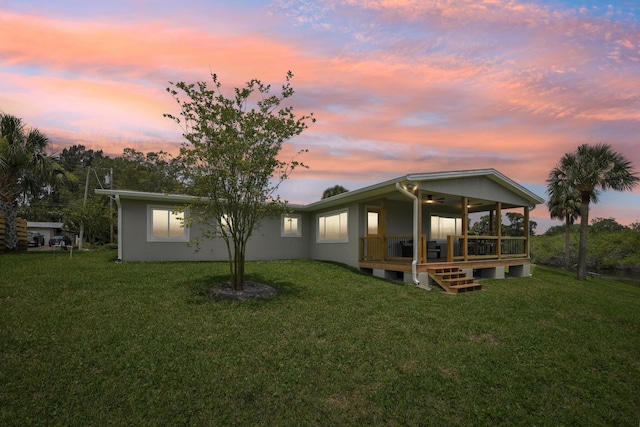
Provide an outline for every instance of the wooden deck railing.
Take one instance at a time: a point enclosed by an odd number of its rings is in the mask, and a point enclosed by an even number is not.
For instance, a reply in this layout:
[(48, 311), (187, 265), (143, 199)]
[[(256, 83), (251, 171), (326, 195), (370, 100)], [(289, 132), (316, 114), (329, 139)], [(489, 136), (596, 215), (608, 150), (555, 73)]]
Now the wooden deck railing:
[(528, 250), (528, 241), (526, 237), (501, 236), (482, 236), (470, 235), (466, 236), (467, 250), (465, 254), (464, 247), (465, 236), (460, 235), (450, 236), (447, 236), (447, 259), (449, 262), (460, 261), (490, 259), (525, 258), (529, 257)]
[[(370, 237), (364, 237), (360, 238), (360, 261), (405, 261), (413, 258), (413, 234), (403, 234), (401, 235), (393, 235)], [(419, 239), (419, 243), (422, 247), (422, 253), (426, 255), (426, 235), (421, 235)], [(426, 262), (426, 260), (422, 260), (419, 262)]]
[[(505, 259), (510, 258), (528, 258), (528, 242), (526, 237), (496, 236), (482, 236), (470, 235), (466, 236), (466, 253), (463, 249), (465, 237), (460, 235), (447, 236), (446, 252), (442, 252), (441, 256), (446, 256), (447, 262), (475, 260)], [(403, 234), (360, 238), (360, 261), (407, 261), (413, 259), (413, 234)], [(427, 263), (427, 236), (423, 234), (419, 237), (420, 252), (419, 263)]]

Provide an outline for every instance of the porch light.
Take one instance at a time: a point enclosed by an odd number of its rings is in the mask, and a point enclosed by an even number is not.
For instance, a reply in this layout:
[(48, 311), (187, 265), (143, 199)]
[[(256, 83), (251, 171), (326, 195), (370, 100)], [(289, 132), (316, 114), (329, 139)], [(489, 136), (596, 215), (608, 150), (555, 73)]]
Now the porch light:
[(417, 184), (413, 183), (409, 183), (407, 184), (403, 184), (403, 187), (408, 191), (413, 192), (416, 190), (417, 186)]

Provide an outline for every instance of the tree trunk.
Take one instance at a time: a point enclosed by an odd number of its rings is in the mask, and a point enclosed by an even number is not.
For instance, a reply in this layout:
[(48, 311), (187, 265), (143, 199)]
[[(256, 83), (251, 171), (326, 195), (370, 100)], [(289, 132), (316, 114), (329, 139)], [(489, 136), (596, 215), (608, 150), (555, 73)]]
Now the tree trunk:
[(244, 288), (245, 264), (245, 242), (234, 242), (233, 258), (231, 261), (231, 275), (230, 282), (232, 286), (235, 291), (242, 291)]
[(5, 222), (6, 226), (5, 231), (5, 245), (6, 249), (11, 250), (16, 250), (18, 246), (17, 223), (17, 210), (13, 203), (0, 200), (0, 213), (3, 213), (5, 217)]
[(563, 264), (565, 270), (569, 270), (570, 264), (570, 225), (571, 227), (570, 220), (570, 215), (567, 214), (565, 218), (565, 241), (564, 260)]
[(587, 250), (589, 211), (590, 193), (586, 192), (582, 192), (581, 197), (581, 203), (580, 216), (581, 220), (580, 229), (580, 237), (578, 259), (577, 278), (580, 280), (586, 280), (587, 276)]

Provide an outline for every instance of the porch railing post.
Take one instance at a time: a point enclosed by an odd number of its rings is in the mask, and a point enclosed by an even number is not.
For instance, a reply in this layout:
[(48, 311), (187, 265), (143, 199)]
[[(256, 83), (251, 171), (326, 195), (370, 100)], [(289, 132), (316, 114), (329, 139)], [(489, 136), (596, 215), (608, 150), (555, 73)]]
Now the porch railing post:
[(386, 261), (387, 249), (387, 238), (384, 234), (381, 240), (381, 257), (383, 262)]
[(462, 204), (463, 236), (463, 241), (462, 250), (463, 260), (466, 261), (468, 260), (468, 226), (469, 222), (468, 215), (468, 197), (462, 197), (461, 200)]
[(498, 259), (502, 259), (502, 233), (501, 206), (501, 202), (496, 202), (496, 232), (497, 238), (496, 255)]

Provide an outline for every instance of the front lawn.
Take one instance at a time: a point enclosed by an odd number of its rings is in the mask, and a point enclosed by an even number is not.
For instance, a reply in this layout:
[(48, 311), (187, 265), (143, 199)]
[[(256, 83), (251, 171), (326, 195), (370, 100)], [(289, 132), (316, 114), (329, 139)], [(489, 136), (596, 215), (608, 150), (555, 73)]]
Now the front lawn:
[(249, 262), (248, 279), (271, 285), (280, 291), (276, 298), (243, 302), (207, 299), (204, 292), (212, 284), (225, 280), (226, 263), (115, 263), (114, 252), (54, 254), (49, 252), (0, 255), (0, 425), (293, 425), (637, 425), (640, 420), (640, 286), (598, 279), (578, 283), (572, 274), (537, 266), (531, 278), (483, 281), (485, 291), (454, 296), (383, 281), (331, 263), (307, 261)]

